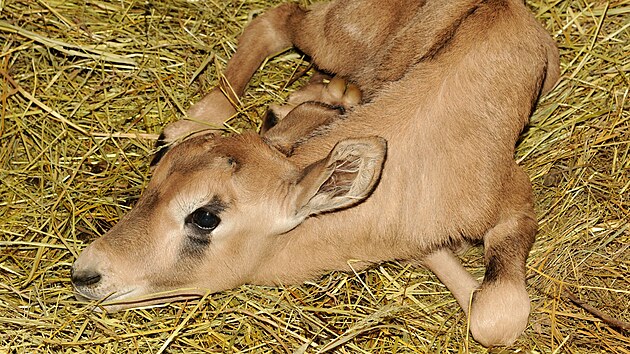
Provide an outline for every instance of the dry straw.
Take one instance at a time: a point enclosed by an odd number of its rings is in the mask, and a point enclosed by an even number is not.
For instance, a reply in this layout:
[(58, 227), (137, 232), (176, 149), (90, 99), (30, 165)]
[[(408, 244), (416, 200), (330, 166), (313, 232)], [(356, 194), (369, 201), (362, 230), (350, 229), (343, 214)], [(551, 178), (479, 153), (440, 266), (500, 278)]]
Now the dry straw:
[[(105, 232), (133, 205), (147, 181), (154, 137), (166, 123), (182, 118), (184, 110), (210, 89), (236, 46), (236, 38), (252, 15), (277, 3), (264, 1), (179, 0), (121, 1), (87, 0), (0, 0), (0, 305), (0, 353), (76, 353), (335, 352), (344, 353), (443, 352), (486, 351), (466, 335), (466, 319), (448, 291), (427, 270), (393, 263), (355, 274), (332, 273), (313, 283), (276, 288), (247, 286), (208, 296), (201, 301), (134, 310), (110, 315), (92, 312), (73, 298), (68, 271), (77, 254), (89, 242)], [(530, 0), (527, 5), (560, 45), (563, 77), (554, 92), (543, 98), (519, 144), (517, 158), (533, 180), (540, 224), (539, 237), (528, 263), (529, 290), (533, 300), (533, 314), (525, 335), (506, 352), (561, 353), (630, 353), (628, 331), (607, 324), (589, 310), (589, 306), (620, 321), (630, 322), (630, 76), (630, 1)], [(238, 114), (225, 129), (235, 131), (256, 126), (266, 104), (281, 101), (296, 85), (288, 85), (294, 74), (309, 65), (291, 50), (271, 59), (255, 77)], [(477, 249), (464, 257), (476, 276), (482, 276), (482, 255)]]

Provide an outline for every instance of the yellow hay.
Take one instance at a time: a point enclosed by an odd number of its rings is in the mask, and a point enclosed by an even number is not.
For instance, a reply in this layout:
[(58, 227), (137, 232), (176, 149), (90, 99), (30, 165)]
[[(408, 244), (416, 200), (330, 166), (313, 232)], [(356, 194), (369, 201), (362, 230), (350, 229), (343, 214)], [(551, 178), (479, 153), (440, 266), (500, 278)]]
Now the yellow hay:
[[(466, 318), (448, 291), (433, 275), (423, 269), (393, 263), (355, 274), (332, 273), (310, 284), (274, 288), (247, 286), (205, 297), (202, 301), (131, 310), (111, 315), (94, 312), (74, 299), (69, 278), (70, 265), (83, 247), (106, 231), (135, 203), (147, 181), (154, 139), (166, 123), (183, 118), (183, 112), (213, 86), (237, 44), (237, 38), (251, 16), (280, 2), (267, 0), (201, 1), (169, 0), (133, 1), (0, 0), (0, 353), (105, 353), (136, 352), (149, 353), (290, 352), (301, 353), (486, 352), (466, 335)], [(630, 1), (528, 0), (528, 6), (557, 41), (561, 53), (562, 77), (556, 89), (542, 100), (518, 146), (517, 159), (532, 178), (541, 228), (528, 264), (528, 286), (533, 302), (533, 314), (526, 332), (513, 347), (490, 352), (579, 353), (630, 353), (629, 332), (609, 325), (577, 303), (584, 302), (619, 321), (630, 321), (630, 16)], [(255, 129), (267, 104), (282, 101), (299, 83), (290, 85), (293, 75), (309, 66), (295, 51), (288, 51), (268, 61), (252, 81), (238, 113), (225, 130)], [(481, 251), (475, 249), (464, 257), (467, 266), (479, 277), (483, 275)]]

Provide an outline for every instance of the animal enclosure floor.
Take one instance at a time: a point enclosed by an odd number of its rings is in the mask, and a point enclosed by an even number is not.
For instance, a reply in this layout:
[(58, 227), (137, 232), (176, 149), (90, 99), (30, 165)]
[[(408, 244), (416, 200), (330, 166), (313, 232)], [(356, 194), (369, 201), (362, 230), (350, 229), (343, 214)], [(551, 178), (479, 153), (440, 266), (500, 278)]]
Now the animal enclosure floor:
[[(422, 268), (390, 263), (357, 274), (331, 273), (319, 280), (299, 286), (273, 287), (246, 286), (205, 297), (202, 301), (171, 304), (110, 314), (95, 312), (75, 300), (69, 278), (72, 263), (83, 248), (114, 225), (136, 201), (150, 177), (149, 165), (156, 136), (165, 124), (182, 118), (186, 109), (212, 87), (237, 45), (237, 37), (253, 15), (281, 2), (265, 0), (152, 0), (148, 1), (60, 0), (0, 0), (0, 353), (202, 353), (243, 352), (434, 353), (487, 352), (466, 334), (466, 318), (452, 296), (432, 274)], [(494, 353), (630, 353), (630, 333), (603, 321), (602, 316), (586, 311), (584, 303), (622, 323), (630, 319), (630, 1), (530, 0), (526, 2), (540, 23), (550, 32), (560, 48), (562, 77), (556, 88), (542, 99), (517, 147), (517, 159), (533, 181), (539, 225), (538, 238), (528, 262), (528, 288), (534, 308), (528, 328), (513, 347), (489, 349)], [(224, 128), (227, 134), (257, 127), (268, 103), (280, 102), (305, 79), (288, 84), (309, 65), (297, 52), (287, 51), (268, 61), (252, 81), (238, 113)], [(478, 277), (483, 276), (483, 253), (476, 248), (463, 256), (467, 267)]]

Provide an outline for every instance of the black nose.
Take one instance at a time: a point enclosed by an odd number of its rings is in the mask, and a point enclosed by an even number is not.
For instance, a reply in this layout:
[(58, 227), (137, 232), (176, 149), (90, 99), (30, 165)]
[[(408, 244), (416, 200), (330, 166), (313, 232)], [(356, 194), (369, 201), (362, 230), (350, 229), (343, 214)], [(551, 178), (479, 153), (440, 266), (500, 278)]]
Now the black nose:
[(80, 287), (93, 285), (97, 283), (101, 280), (101, 274), (95, 271), (89, 270), (76, 271), (75, 272), (73, 268), (71, 275), (71, 280), (75, 287)]

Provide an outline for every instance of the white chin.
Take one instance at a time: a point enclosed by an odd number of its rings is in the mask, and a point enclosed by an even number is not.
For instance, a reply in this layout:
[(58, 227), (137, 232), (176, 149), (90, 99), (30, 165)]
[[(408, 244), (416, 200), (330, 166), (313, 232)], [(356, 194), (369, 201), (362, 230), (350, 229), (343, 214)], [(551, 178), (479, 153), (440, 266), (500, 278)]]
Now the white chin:
[(93, 311), (100, 312), (104, 310), (108, 312), (116, 312), (126, 308), (132, 307), (134, 306), (125, 306), (126, 299), (134, 298), (135, 289), (108, 294), (104, 296), (99, 296), (89, 293), (82, 292), (75, 289), (75, 297), (79, 302), (90, 303)]
[(104, 311), (110, 313), (132, 308), (136, 308), (159, 307), (172, 302), (198, 299), (209, 293), (208, 291), (196, 288), (192, 288), (149, 294), (146, 295), (137, 289), (112, 294), (105, 299), (97, 299), (75, 291), (75, 296), (79, 301), (86, 302), (90, 302), (93, 306), (92, 310), (99, 312)]

